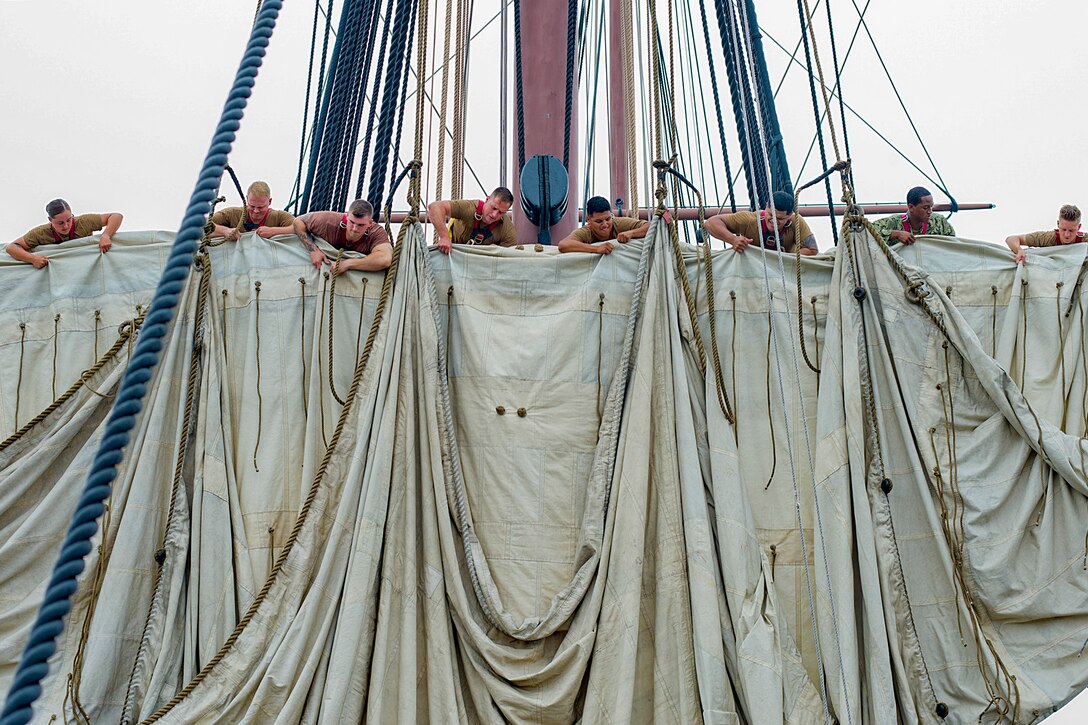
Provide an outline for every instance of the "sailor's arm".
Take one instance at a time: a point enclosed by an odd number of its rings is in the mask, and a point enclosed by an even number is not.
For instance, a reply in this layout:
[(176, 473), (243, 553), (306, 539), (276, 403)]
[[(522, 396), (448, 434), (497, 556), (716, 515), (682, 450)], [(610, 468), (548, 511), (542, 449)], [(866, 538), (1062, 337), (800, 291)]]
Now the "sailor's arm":
[(560, 253), (573, 252), (582, 252), (600, 254), (610, 254), (613, 250), (613, 246), (611, 242), (602, 242), (598, 244), (592, 244), (583, 242), (577, 239), (572, 236), (568, 236), (559, 242), (557, 246)]
[[(626, 243), (633, 239), (644, 238), (648, 232), (649, 226), (649, 221), (643, 221), (635, 228), (627, 231), (621, 232), (617, 234), (617, 241), (620, 243)], [(665, 223), (669, 223), (667, 219)]]
[(119, 228), (123, 220), (123, 214), (116, 212), (101, 214), (101, 221), (104, 227), (99, 240), (99, 248), (102, 253), (107, 252), (112, 246), (112, 236)]
[(31, 264), (36, 268), (40, 269), (48, 264), (48, 258), (43, 255), (38, 255), (31, 252), (26, 246), (24, 238), (20, 237), (6, 247), (8, 254), (13, 258), (22, 262)]
[(378, 245), (368, 254), (360, 258), (342, 258), (339, 263), (333, 265), (333, 274), (339, 274), (352, 269), (363, 271), (375, 271), (388, 269), (392, 260), (392, 245), (387, 242)]
[(451, 203), (447, 200), (437, 200), (427, 205), (428, 219), (434, 229), (437, 240), (437, 245), (440, 251), (447, 254), (451, 251), (452, 245), (447, 224), (451, 214)]
[(1015, 262), (1019, 264), (1026, 262), (1026, 253), (1023, 249), (1023, 246), (1026, 242), (1026, 235), (1011, 235), (1004, 240), (1006, 244), (1015, 256)]
[(294, 220), (292, 227), (293, 233), (299, 237), (308, 250), (312, 264), (317, 268), (320, 269), (322, 265), (328, 261), (327, 257), (318, 246), (313, 236), (309, 231), (305, 221), (300, 217)]
[(705, 229), (710, 235), (723, 241), (730, 245), (735, 251), (742, 252), (752, 241), (751, 239), (732, 232), (728, 227), (725, 220), (726, 214), (720, 214), (707, 219), (704, 225)]

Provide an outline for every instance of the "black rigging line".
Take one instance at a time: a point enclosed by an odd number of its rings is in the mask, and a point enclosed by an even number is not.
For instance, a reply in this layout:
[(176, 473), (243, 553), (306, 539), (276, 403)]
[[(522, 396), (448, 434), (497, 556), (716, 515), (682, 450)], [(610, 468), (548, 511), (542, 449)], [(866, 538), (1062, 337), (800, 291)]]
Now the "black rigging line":
[[(802, 43), (805, 53), (814, 118), (816, 134), (819, 144), (819, 149), (822, 168), (828, 167), (820, 107), (817, 97), (808, 32), (810, 20), (806, 15), (803, 6), (803, 0), (797, 0), (797, 4), (800, 22)], [(834, 202), (830, 182), (830, 178), (825, 176), (824, 180), (834, 244), (838, 245), (838, 233), (835, 221)]]

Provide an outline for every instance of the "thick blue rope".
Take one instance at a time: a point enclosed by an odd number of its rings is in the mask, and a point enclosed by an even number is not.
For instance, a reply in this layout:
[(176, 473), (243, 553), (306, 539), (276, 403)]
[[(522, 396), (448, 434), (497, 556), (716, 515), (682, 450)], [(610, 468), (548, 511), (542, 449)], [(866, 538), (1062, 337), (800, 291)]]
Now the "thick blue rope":
[(32, 706), (42, 692), (41, 683), (48, 673), (48, 659), (56, 652), (56, 638), (64, 630), (64, 617), (70, 610), (73, 596), (103, 510), (132, 428), (141, 409), (148, 385), (158, 361), (173, 313), (186, 282), (197, 247), (244, 110), (283, 1), (265, 0), (253, 25), (250, 38), (193, 193), (112, 408), (105, 431), (68, 530), (45, 595), (10, 688), (0, 720), (0, 725), (25, 725), (33, 716)]

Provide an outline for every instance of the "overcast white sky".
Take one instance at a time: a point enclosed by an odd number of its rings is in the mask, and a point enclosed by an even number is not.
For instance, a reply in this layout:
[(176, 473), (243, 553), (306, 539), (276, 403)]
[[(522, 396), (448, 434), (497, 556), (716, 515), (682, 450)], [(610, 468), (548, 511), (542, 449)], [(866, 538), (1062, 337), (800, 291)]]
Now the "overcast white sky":
[[(126, 229), (177, 229), (248, 34), (254, 2), (131, 0), (0, 0), (0, 242), (10, 241), (44, 220), (44, 203), (57, 196), (68, 199), (76, 212), (123, 211)], [(1082, 33), (1088, 25), (1088, 3), (1065, 0), (1002, 2), (982, 0), (872, 0), (865, 19), (947, 186), (960, 202), (996, 202), (993, 212), (961, 212), (951, 219), (961, 236), (1000, 242), (1008, 234), (1053, 227), (1059, 205), (1075, 202), (1088, 210), (1088, 192), (1083, 181), (1088, 155)], [(313, 3), (287, 0), (230, 161), (244, 181), (262, 177), (272, 184), (274, 204), (285, 205), (295, 176)], [(924, 169), (930, 169), (867, 41), (862, 35), (842, 77), (845, 99)], [(901, 201), (907, 188), (925, 181), (852, 117), (847, 120), (861, 202)], [(793, 72), (778, 101), (792, 172), (797, 175), (814, 128), (806, 78)], [(798, 33), (796, 2), (760, 0), (760, 21), (771, 36), (792, 48)], [(494, 128), (482, 125), (469, 135), (468, 154), (482, 169), (493, 169), (485, 185), (495, 185)], [(852, 0), (831, 0), (841, 56), (858, 18)], [(473, 69), (479, 74), (498, 44), (496, 23), (477, 40)], [(765, 40), (769, 67), (776, 81), (787, 63), (768, 36)], [(499, 0), (476, 0), (477, 25), (496, 11)], [(1063, 711), (1048, 723), (1083, 723), (1088, 703), (1074, 714)], [(828, 228), (815, 226), (823, 248), (831, 242)], [(819, 202), (821, 191), (806, 192), (802, 202)], [(830, 49), (823, 47), (824, 70), (830, 72)], [(819, 170), (810, 163), (802, 177), (811, 178)]]

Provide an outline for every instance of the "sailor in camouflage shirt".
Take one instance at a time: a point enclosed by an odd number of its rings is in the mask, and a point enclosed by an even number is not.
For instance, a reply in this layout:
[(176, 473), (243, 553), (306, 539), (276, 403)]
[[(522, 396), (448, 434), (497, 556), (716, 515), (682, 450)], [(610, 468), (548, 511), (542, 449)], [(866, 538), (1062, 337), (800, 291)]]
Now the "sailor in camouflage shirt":
[(915, 235), (928, 235), (955, 236), (955, 231), (946, 218), (938, 214), (933, 214), (933, 198), (930, 192), (923, 187), (914, 187), (907, 194), (908, 213), (885, 217), (874, 223), (875, 228), (881, 233), (885, 241), (889, 243), (901, 242), (905, 244), (912, 244), (915, 240)]

